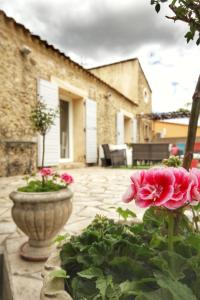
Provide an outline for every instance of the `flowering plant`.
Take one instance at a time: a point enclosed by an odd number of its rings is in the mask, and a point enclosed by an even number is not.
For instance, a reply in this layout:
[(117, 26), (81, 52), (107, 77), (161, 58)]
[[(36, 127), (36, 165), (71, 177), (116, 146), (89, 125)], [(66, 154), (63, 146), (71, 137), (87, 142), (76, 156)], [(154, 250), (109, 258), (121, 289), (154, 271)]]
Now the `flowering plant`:
[[(65, 188), (69, 185), (74, 182), (74, 181), (73, 177), (69, 174), (65, 172), (61, 174), (56, 173), (53, 169), (49, 168), (42, 168), (39, 173), (40, 173), (41, 177), (42, 180), (38, 179), (31, 180), (31, 177), (27, 176), (25, 178), (27, 182), (27, 185), (18, 189), (19, 191), (24, 192), (44, 192), (57, 191)], [(35, 176), (34, 174), (33, 177)]]
[[(146, 170), (135, 173), (131, 176), (131, 183), (122, 200), (127, 203), (133, 201), (140, 207), (146, 209), (141, 223), (135, 222), (118, 222), (98, 215), (91, 224), (79, 235), (73, 236), (62, 245), (60, 254), (62, 271), (64, 275), (67, 292), (76, 300), (80, 299), (119, 300), (195, 300), (200, 299), (200, 238), (198, 230), (198, 218), (197, 214), (200, 201), (200, 170), (194, 169), (187, 171), (182, 168), (167, 167)], [(117, 212), (126, 221), (129, 216), (135, 218), (135, 214), (131, 211), (118, 208)], [(192, 221), (185, 213), (190, 208), (194, 214), (195, 228)]]
[[(135, 199), (135, 204), (142, 208), (155, 207), (160, 208), (160, 211), (164, 212), (163, 217), (168, 218), (168, 250), (173, 251), (174, 247), (173, 243), (174, 239), (174, 234), (178, 232), (181, 218), (180, 216), (182, 213), (182, 219), (185, 210), (190, 208), (193, 214), (193, 219), (195, 226), (195, 232), (199, 231), (198, 225), (199, 217), (195, 214), (198, 210), (200, 201), (200, 170), (194, 168), (188, 171), (183, 168), (178, 168), (171, 167), (167, 168), (158, 168), (140, 171), (131, 176), (131, 183), (123, 197), (123, 201), (127, 203)], [(197, 206), (196, 212), (193, 206)]]

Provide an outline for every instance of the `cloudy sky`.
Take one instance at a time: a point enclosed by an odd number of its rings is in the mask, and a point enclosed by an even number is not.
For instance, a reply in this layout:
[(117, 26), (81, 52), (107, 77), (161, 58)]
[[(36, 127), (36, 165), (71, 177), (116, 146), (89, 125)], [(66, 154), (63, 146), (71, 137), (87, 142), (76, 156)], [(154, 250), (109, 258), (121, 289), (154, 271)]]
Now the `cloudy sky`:
[(62, 50), (74, 60), (86, 67), (95, 66), (129, 58), (138, 57), (140, 61), (153, 91), (153, 111), (169, 111), (184, 107), (184, 104), (190, 101), (194, 90), (200, 69), (200, 48), (193, 42), (186, 44), (184, 37), (187, 27), (182, 22), (174, 23), (164, 17), (171, 14), (165, 4), (158, 16), (150, 4), (150, 0), (0, 0), (0, 9), (3, 9), (7, 14), (26, 26), (34, 33), (39, 35)]

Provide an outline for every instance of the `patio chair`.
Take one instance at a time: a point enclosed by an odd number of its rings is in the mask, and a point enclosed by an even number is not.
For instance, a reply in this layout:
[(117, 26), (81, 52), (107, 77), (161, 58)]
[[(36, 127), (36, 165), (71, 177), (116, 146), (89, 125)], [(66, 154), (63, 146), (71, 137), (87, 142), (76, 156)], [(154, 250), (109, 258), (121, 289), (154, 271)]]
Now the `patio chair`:
[(109, 145), (110, 144), (103, 144), (102, 146), (104, 154), (103, 165), (106, 166), (127, 166), (127, 160), (126, 153), (126, 149), (114, 150), (110, 150)]

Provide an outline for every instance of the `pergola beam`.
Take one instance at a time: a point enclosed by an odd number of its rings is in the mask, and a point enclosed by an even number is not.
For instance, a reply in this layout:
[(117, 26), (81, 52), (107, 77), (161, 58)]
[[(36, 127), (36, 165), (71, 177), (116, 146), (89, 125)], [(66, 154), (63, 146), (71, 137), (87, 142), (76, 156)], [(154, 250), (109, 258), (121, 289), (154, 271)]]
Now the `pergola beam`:
[(186, 118), (190, 118), (191, 114), (191, 112), (189, 111), (175, 111), (171, 112), (164, 112), (158, 113), (142, 114), (138, 114), (137, 117), (140, 118), (146, 118), (152, 120), (164, 120), (171, 119)]

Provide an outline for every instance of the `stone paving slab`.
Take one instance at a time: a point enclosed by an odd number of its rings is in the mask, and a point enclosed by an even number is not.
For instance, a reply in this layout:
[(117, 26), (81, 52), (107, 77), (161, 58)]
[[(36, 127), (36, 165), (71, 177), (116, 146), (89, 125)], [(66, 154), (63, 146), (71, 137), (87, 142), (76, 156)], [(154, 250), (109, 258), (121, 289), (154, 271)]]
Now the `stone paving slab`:
[[(64, 227), (62, 233), (66, 232), (70, 234), (77, 234), (90, 223), (97, 213), (112, 218), (118, 219), (118, 215), (113, 208), (122, 207), (132, 209), (137, 215), (140, 220), (144, 212), (133, 204), (135, 203), (123, 204), (120, 198), (130, 183), (129, 177), (134, 172), (131, 170), (94, 167), (87, 168), (67, 170), (74, 178), (75, 183), (71, 187), (74, 193), (73, 204), (73, 212), (68, 222)], [(32, 263), (22, 260), (19, 256), (19, 246), (28, 239), (14, 224), (11, 217), (11, 212), (12, 202), (8, 197), (10, 192), (25, 184), (21, 176), (17, 176), (6, 178), (0, 178), (0, 248), (3, 244), (8, 261), (9, 269), (9, 274), (11, 279), (12, 291), (14, 298), (13, 300), (39, 300), (39, 296), (42, 283), (42, 279), (40, 275), (43, 267), (43, 263)]]

